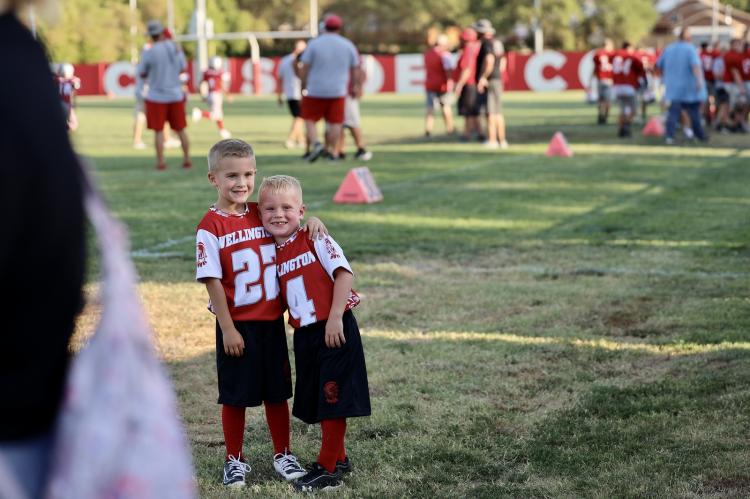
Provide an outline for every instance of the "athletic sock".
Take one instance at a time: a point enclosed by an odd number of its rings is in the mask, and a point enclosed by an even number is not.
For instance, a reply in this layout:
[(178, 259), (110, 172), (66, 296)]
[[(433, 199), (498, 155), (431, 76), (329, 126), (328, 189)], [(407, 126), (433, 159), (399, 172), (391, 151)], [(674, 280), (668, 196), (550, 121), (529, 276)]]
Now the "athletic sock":
[(202, 117), (210, 119), (210, 115), (211, 115), (210, 111), (203, 110), (202, 113)]
[(216, 120), (216, 123), (219, 130), (223, 130), (224, 128), (223, 120)]
[(287, 400), (279, 403), (273, 403), (264, 402), (266, 418), (274, 448), (274, 454), (283, 453), (290, 448), (290, 421), (289, 410)]
[(222, 411), (221, 415), (222, 423), (222, 428), (224, 433), (226, 452), (226, 457), (233, 456), (239, 459), (242, 453), (243, 441), (245, 425), (245, 408), (236, 406), (222, 405)]
[(335, 470), (336, 462), (344, 446), (344, 439), (346, 431), (346, 418), (340, 418), (338, 419), (327, 419), (321, 421), (322, 437), (321, 449), (318, 458), (317, 462), (332, 474)]

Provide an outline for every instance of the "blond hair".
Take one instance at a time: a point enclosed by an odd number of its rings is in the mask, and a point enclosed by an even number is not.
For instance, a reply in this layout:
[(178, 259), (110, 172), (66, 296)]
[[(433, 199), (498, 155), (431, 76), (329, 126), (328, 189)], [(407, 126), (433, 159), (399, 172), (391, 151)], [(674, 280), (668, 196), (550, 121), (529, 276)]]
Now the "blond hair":
[(258, 200), (266, 192), (273, 194), (284, 192), (290, 190), (294, 191), (298, 198), (300, 203), (302, 202), (302, 190), (300, 182), (294, 177), (286, 175), (274, 175), (263, 179), (258, 190)]
[(210, 172), (214, 172), (218, 169), (219, 163), (223, 158), (230, 157), (249, 158), (254, 159), (254, 152), (251, 145), (240, 139), (232, 138), (222, 140), (213, 145), (208, 154), (208, 168)]

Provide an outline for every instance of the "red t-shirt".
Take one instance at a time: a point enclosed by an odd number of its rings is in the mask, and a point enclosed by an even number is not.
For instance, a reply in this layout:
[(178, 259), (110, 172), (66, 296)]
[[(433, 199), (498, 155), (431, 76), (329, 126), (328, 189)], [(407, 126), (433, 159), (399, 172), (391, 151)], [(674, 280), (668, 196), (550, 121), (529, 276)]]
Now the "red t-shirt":
[(442, 50), (436, 46), (424, 52), (425, 80), (425, 90), (433, 92), (439, 92), (443, 93), (447, 91), (448, 73), (446, 66), (446, 58), (450, 57), (447, 51)]
[(197, 227), (196, 240), (196, 279), (217, 278), (222, 283), (232, 319), (236, 321), (261, 320), (277, 320), (283, 312), (276, 273), (276, 246), (273, 238), (264, 228), (260, 220), (257, 203), (247, 203), (247, 211), (242, 214), (227, 214), (213, 208), (208, 211)]
[(613, 53), (602, 49), (600, 49), (595, 52), (593, 59), (594, 65), (594, 73), (597, 79), (601, 81), (604, 80), (612, 80), (613, 76), (612, 73), (612, 61)]
[(615, 85), (628, 85), (637, 89), (639, 86), (639, 79), (645, 75), (642, 61), (637, 57), (635, 53), (629, 53), (625, 51), (619, 51), (614, 55), (612, 65), (613, 81)]
[(477, 69), (476, 64), (478, 55), (481, 45), (479, 41), (475, 41), (473, 42), (467, 42), (463, 49), (456, 66), (454, 74), (454, 80), (458, 81), (459, 80), (464, 69), (469, 69), (469, 77), (465, 85), (476, 85), (476, 75)]
[(724, 67), (725, 65), (723, 80), (726, 83), (735, 83), (732, 69), (737, 70), (742, 76), (742, 67), (743, 53), (731, 50), (724, 53)]
[[(294, 329), (328, 319), (332, 302), (334, 282), (333, 277), (335, 269), (343, 268), (351, 272), (351, 268), (340, 247), (330, 236), (320, 240), (311, 241), (298, 230), (287, 242), (276, 246), (276, 268), (282, 295), (289, 309), (289, 323)], [(349, 310), (359, 303), (359, 297), (352, 289), (345, 309)]]

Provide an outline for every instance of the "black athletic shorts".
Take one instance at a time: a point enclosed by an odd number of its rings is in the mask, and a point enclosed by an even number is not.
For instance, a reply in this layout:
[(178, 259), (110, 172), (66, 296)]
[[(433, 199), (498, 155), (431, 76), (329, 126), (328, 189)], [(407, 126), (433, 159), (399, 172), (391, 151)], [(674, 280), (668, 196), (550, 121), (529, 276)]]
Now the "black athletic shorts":
[(458, 111), (460, 116), (469, 117), (479, 116), (480, 112), (479, 105), (477, 87), (474, 85), (465, 85), (462, 89), (458, 102)]
[(728, 103), (730, 100), (730, 96), (728, 92), (727, 92), (725, 88), (721, 87), (716, 89), (716, 99), (717, 103)]
[(301, 101), (299, 100), (290, 99), (287, 102), (290, 113), (294, 118), (299, 118), (301, 115)]
[(369, 391), (363, 347), (356, 319), (350, 310), (343, 314), (343, 326), (346, 343), (340, 348), (330, 348), (325, 345), (325, 320), (294, 330), (294, 343), (296, 378), (294, 403), (292, 413), (297, 418), (309, 424), (320, 422), (321, 420), (362, 416), (369, 416), (371, 412)]
[(224, 351), (222, 333), (217, 320), (216, 327), (216, 355), (219, 393), (218, 404), (245, 407), (253, 407), (261, 405), (265, 401), (275, 404), (289, 399), (292, 395), (291, 372), (283, 316), (274, 321), (235, 321), (235, 326), (243, 338), (245, 345), (244, 354), (239, 357), (228, 356)]

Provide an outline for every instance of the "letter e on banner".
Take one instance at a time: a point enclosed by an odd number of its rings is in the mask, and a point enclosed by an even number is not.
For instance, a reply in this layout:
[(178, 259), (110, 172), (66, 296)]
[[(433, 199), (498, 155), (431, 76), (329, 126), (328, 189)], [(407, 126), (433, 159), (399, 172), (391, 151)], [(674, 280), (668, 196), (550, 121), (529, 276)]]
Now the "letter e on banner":
[(536, 91), (557, 91), (567, 89), (567, 84), (565, 79), (558, 75), (551, 78), (545, 77), (545, 70), (548, 66), (559, 71), (564, 65), (566, 61), (566, 56), (560, 52), (552, 51), (546, 51), (541, 53), (533, 55), (527, 62), (524, 68), (524, 76), (527, 84), (530, 89)]
[(423, 55), (419, 54), (395, 55), (396, 63), (396, 93), (424, 93), (425, 72)]

